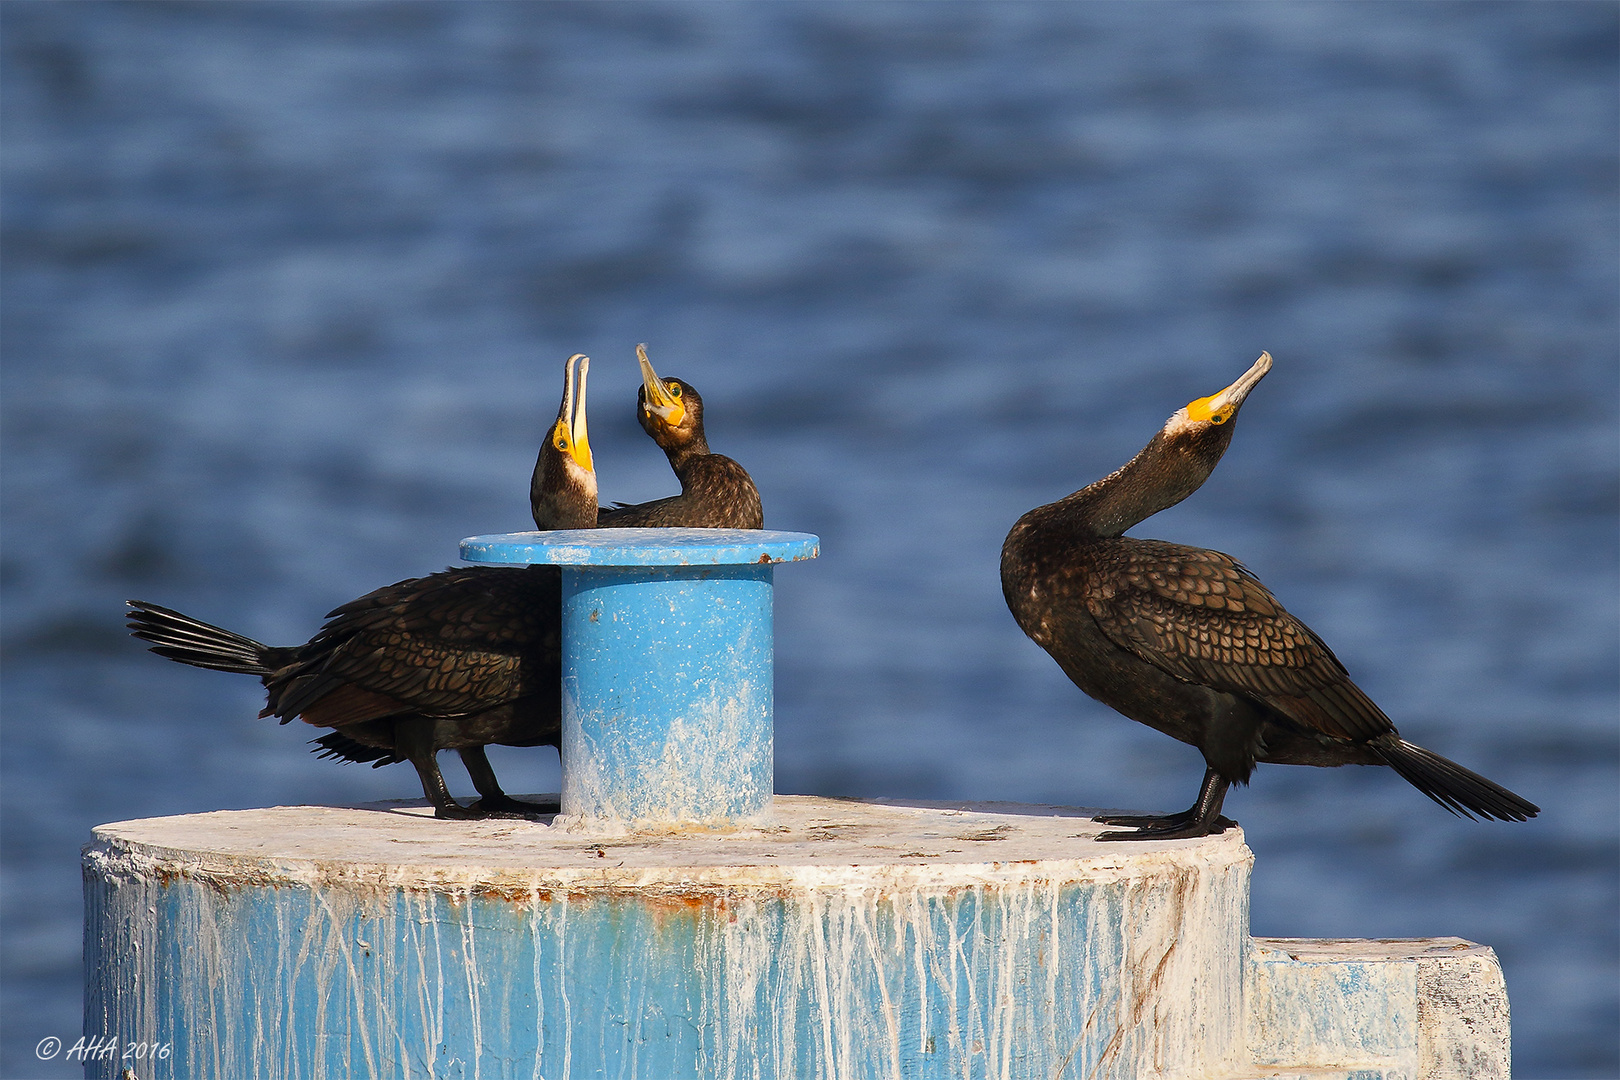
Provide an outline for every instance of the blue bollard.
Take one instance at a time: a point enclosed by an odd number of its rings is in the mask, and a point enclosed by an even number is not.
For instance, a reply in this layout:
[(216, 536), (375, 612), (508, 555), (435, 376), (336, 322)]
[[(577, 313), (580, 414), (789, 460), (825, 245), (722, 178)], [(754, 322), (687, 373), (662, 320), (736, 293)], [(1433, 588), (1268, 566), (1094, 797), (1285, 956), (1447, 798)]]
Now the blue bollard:
[(773, 773), (773, 695), (772, 592), (774, 563), (816, 558), (820, 541), (804, 533), (705, 529), (600, 529), (477, 536), (461, 541), (461, 557), (468, 562), (559, 565), (562, 569), (563, 727), (562, 814), (573, 827), (611, 831), (668, 827), (723, 829), (764, 825), (770, 821)]

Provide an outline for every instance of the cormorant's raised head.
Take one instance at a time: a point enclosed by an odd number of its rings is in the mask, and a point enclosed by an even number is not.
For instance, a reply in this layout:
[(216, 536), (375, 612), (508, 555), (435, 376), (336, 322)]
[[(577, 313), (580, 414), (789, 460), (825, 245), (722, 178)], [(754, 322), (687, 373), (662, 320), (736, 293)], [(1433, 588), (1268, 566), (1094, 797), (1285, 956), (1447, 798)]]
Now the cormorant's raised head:
[(1175, 504), (1202, 485), (1230, 446), (1236, 416), (1246, 398), (1273, 365), (1269, 353), (1263, 352), (1253, 365), (1235, 382), (1210, 396), (1197, 399), (1175, 412), (1127, 469), (1134, 464), (1141, 501), (1136, 511), (1146, 511), (1143, 516)]
[[(1236, 415), (1248, 395), (1271, 368), (1272, 360), (1268, 353), (1263, 352), (1247, 372), (1232, 384), (1213, 395), (1195, 400), (1173, 414), (1165, 424), (1164, 432), (1167, 436), (1203, 440), (1227, 425)], [(1230, 437), (1230, 429), (1223, 432), (1222, 450)]]
[(1201, 486), (1218, 463), (1231, 441), (1233, 420), (1248, 394), (1271, 368), (1270, 354), (1263, 353), (1250, 369), (1234, 383), (1213, 395), (1195, 400), (1172, 415), (1146, 446), (1119, 470), (1060, 501), (1029, 512), (1014, 529), (1014, 535), (1030, 519), (1057, 518), (1067, 523), (1062, 527), (1092, 538), (1115, 537), (1148, 517), (1181, 501)]
[(566, 360), (564, 393), (557, 420), (552, 426), (538, 457), (531, 481), (531, 509), (537, 529), (544, 530), (592, 528), (596, 523), (598, 489), (588, 437), (586, 409), (586, 389), (589, 359), (581, 353)]
[(708, 453), (703, 424), (703, 401), (694, 387), (677, 378), (660, 378), (651, 365), (644, 345), (637, 345), (637, 351), (643, 382), (638, 394), (637, 420), (651, 438), (669, 454)]

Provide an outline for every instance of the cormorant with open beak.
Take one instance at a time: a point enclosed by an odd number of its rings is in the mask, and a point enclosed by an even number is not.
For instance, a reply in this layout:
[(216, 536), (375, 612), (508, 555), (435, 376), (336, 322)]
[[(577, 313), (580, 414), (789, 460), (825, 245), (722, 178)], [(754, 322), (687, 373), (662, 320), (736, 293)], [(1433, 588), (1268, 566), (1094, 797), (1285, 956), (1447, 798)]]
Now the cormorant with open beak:
[[(531, 511), (537, 530), (592, 528), (599, 509), (597, 505), (598, 489), (589, 442), (586, 409), (586, 384), (590, 358), (576, 353), (565, 365), (565, 391), (558, 417), (539, 452), (531, 479), (530, 493)], [(576, 361), (578, 365), (577, 393), (574, 374)]]
[(1208, 766), (1198, 798), (1189, 810), (1168, 816), (1114, 816), (1099, 819), (1135, 831), (1103, 833), (1104, 840), (1192, 838), (1222, 831), (1232, 823), (1219, 815), (1230, 783), (1246, 784), (1257, 762), (1328, 766), (1352, 764), (1387, 765), (1440, 805), (1463, 816), (1518, 820), (1534, 817), (1540, 808), (1483, 777), (1401, 738), (1389, 718), (1357, 687), (1326, 643), (1287, 611), (1255, 577), (1229, 555), (1201, 548), (1122, 536), (1126, 529), (1185, 498), (1201, 486), (1229, 446), (1238, 410), (1273, 364), (1265, 353), (1241, 378), (1218, 393), (1177, 410), (1143, 450), (1113, 474), (1018, 519), (1003, 544), (1001, 570), (1004, 597), (1020, 628), (1051, 655), (1082, 691), (1131, 718), (1200, 749)]
[[(560, 571), (553, 566), (511, 567), (454, 568), (384, 587), (334, 610), (318, 634), (302, 647), (272, 647), (152, 603), (129, 601), (132, 635), (153, 643), (152, 652), (194, 666), (259, 676), (269, 700), (261, 714), (334, 729), (316, 740), (322, 756), (381, 765), (409, 760), (417, 770), (425, 793), (440, 819), (555, 812), (556, 806), (515, 801), (502, 791), (483, 747), (492, 744), (519, 746), (557, 745), (560, 739)], [(584, 393), (589, 360), (577, 355), (566, 362), (564, 400), (536, 464), (535, 506), (545, 505), (549, 528), (590, 528), (595, 522), (597, 494), (586, 430)], [(451, 798), (435, 758), (444, 748), (458, 751), (481, 798), (464, 807)]]

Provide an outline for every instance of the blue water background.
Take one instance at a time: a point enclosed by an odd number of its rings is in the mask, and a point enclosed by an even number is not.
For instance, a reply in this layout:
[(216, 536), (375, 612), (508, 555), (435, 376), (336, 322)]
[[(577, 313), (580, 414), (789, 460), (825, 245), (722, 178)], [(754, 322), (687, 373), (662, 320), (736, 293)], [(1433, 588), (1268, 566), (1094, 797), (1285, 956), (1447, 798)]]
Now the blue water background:
[[(133, 4), (10, 2), (3, 18), (3, 817), (0, 1073), (74, 1075), (33, 1060), (36, 1041), (80, 1029), (79, 847), (98, 822), (223, 808), (418, 796), (410, 769), (343, 767), (309, 755), (306, 730), (260, 721), (254, 681), (162, 663), (123, 635), (120, 604), (131, 595), (173, 606), (276, 644), (303, 642), (330, 608), (377, 586), (452, 563), (459, 537), (528, 527), (525, 485), (569, 352), (592, 354), (592, 434), (604, 499), (639, 500), (675, 490), (663, 459), (632, 423), (635, 342), (706, 395), (712, 443), (752, 469), (772, 527), (819, 533), (823, 557), (778, 571), (777, 789), (788, 792), (1041, 801), (1168, 810), (1190, 803), (1203, 768), (1197, 754), (1086, 699), (1013, 624), (998, 592), (998, 545), (1016, 517), (1118, 467), (1182, 404), (1226, 385), (1266, 348), (1277, 365), (1244, 409), (1230, 453), (1202, 491), (1135, 532), (1234, 552), (1324, 638), (1408, 737), (1471, 766), (1544, 806), (1530, 825), (1454, 820), (1386, 770), (1265, 767), (1226, 803), (1255, 850), (1254, 931), (1295, 936), (1461, 935), (1496, 948), (1512, 995), (1517, 1076), (1620, 1075), (1617, 733), (1616, 12), (1613, 3)], [(554, 752), (493, 753), (508, 791), (556, 789)]]

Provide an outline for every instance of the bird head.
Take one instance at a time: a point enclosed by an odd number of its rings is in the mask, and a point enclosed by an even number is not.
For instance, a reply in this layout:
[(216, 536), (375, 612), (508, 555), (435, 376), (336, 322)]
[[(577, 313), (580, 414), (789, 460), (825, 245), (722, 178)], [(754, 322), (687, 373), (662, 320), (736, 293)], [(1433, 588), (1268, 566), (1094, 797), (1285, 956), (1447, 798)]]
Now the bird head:
[(704, 405), (696, 389), (678, 378), (660, 378), (651, 365), (644, 345), (637, 345), (637, 352), (643, 383), (638, 393), (637, 418), (642, 427), (655, 442), (667, 451), (703, 440), (702, 414)]
[(544, 530), (594, 527), (596, 517), (597, 482), (588, 438), (586, 397), (589, 357), (576, 353), (565, 362), (565, 387), (559, 413), (540, 452), (531, 482), (531, 508), (537, 528)]
[(1271, 369), (1273, 359), (1264, 351), (1247, 372), (1232, 384), (1212, 395), (1194, 400), (1171, 416), (1164, 426), (1164, 433), (1169, 436), (1200, 441), (1219, 436), (1223, 443), (1230, 439), (1230, 430), (1220, 431), (1234, 418), (1250, 392)]

